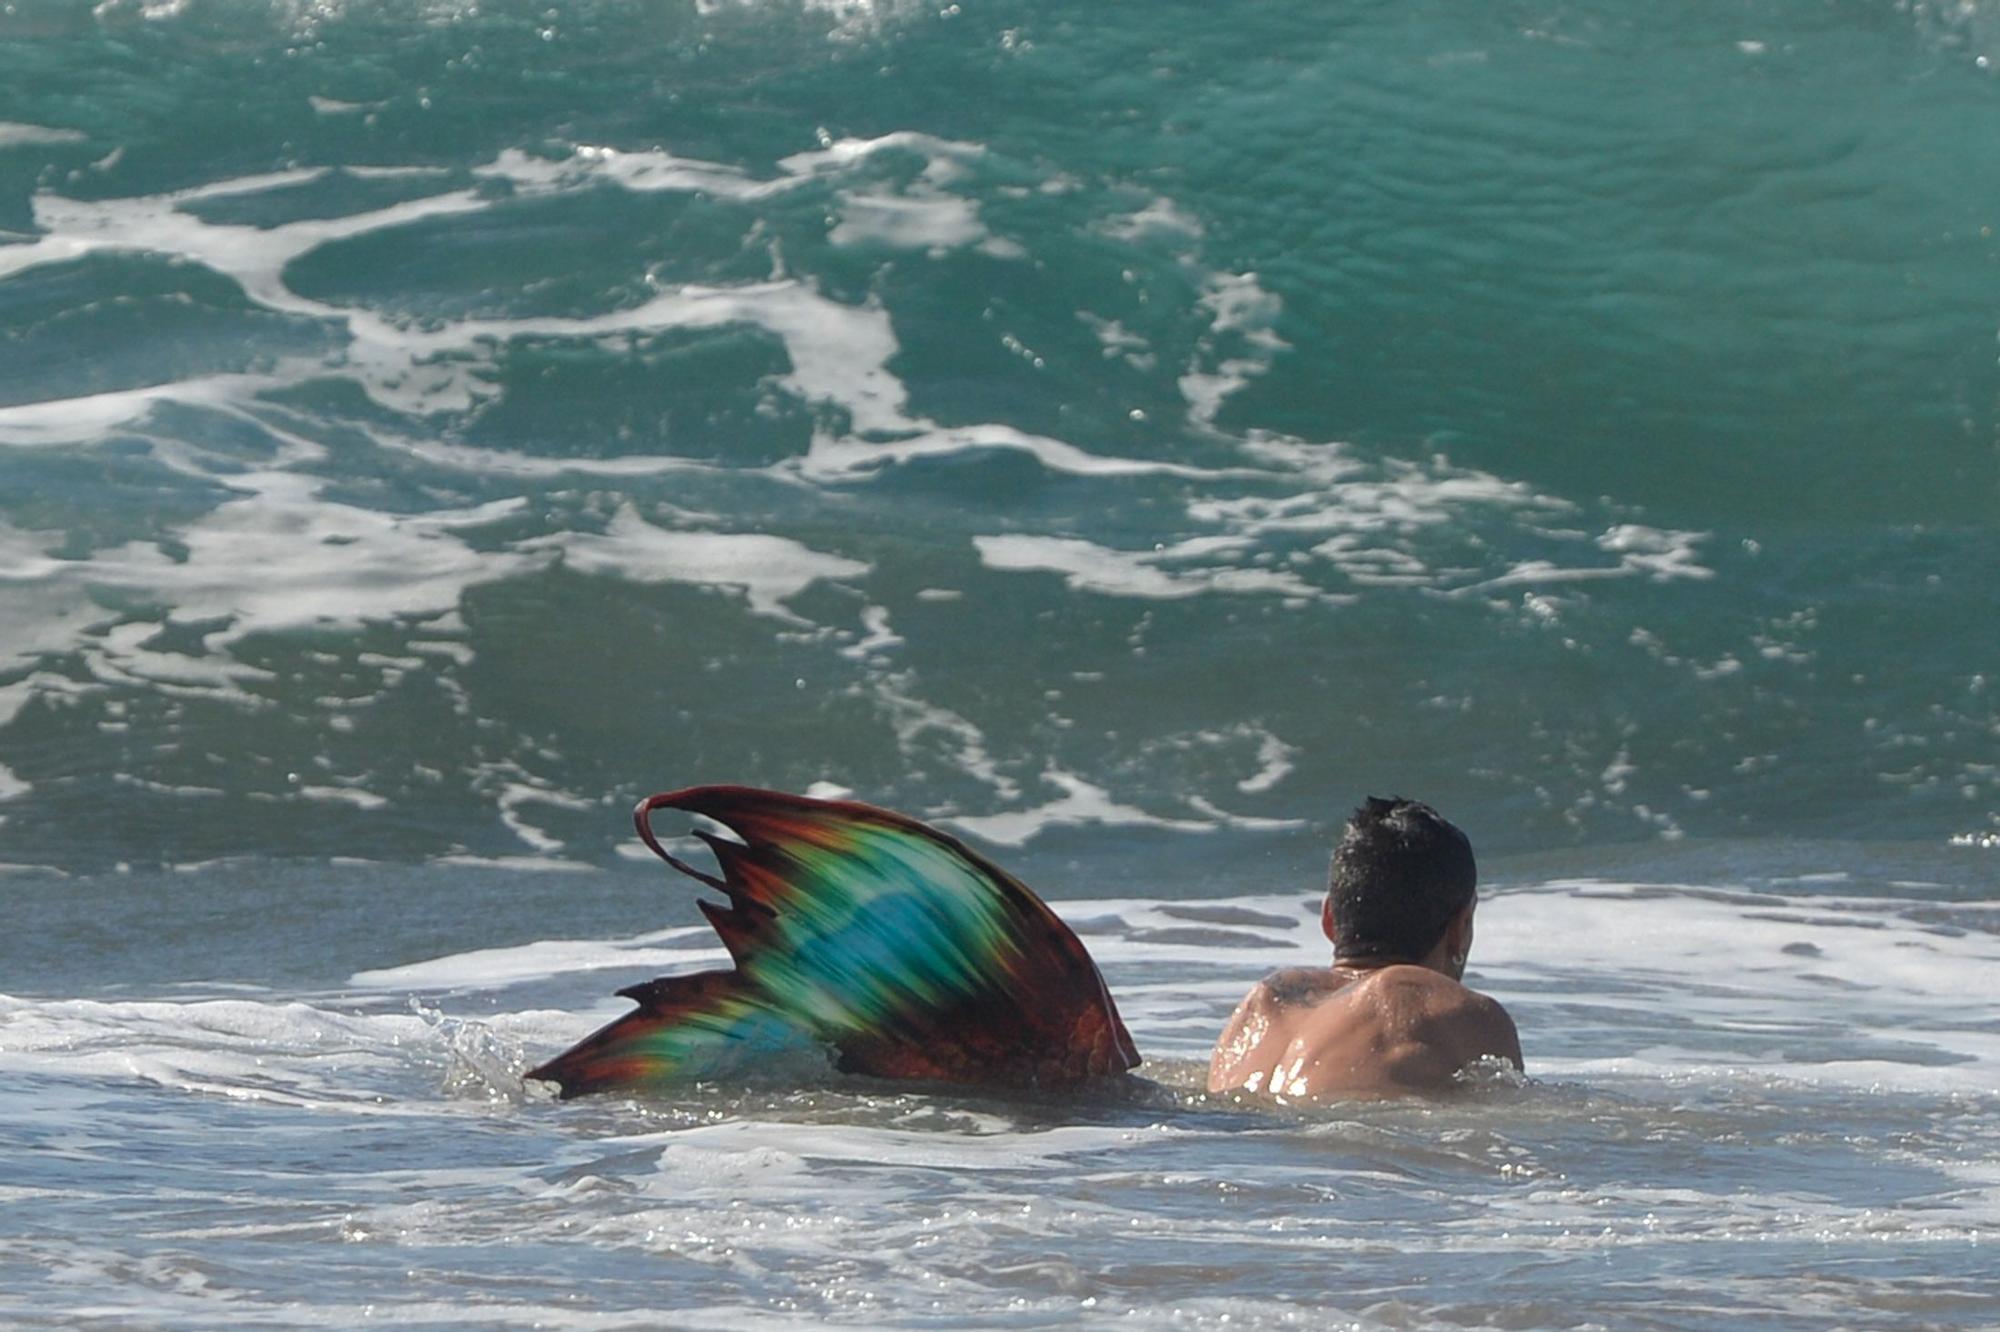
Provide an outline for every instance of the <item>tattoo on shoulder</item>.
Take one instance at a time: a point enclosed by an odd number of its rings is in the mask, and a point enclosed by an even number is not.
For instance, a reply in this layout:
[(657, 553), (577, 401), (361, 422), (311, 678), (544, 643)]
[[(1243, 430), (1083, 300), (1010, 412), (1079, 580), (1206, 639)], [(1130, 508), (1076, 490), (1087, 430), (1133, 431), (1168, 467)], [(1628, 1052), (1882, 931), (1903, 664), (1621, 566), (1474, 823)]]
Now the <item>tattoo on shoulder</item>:
[(1331, 978), (1323, 971), (1307, 968), (1296, 968), (1273, 972), (1264, 978), (1262, 986), (1269, 998), (1281, 1005), (1297, 1005), (1315, 1001), (1337, 987), (1331, 983)]

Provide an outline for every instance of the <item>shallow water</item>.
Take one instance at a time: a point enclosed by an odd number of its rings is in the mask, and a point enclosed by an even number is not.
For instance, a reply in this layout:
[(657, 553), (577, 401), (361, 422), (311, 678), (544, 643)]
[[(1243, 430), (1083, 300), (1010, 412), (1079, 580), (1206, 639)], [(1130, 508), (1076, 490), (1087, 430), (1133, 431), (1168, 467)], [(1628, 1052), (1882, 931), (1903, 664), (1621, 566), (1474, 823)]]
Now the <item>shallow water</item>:
[[(2000, 1324), (1991, 1264), (2000, 1158), (1995, 986), (2000, 513), (2000, 7), (1770, 0), (1704, 11), (1585, 4), (1107, 5), (331, 0), (14, 0), (0, 4), (0, 949), (0, 1322), (81, 1327), (352, 1326), (1068, 1325), (1085, 1309), (1145, 1326), (1956, 1327)], [(851, 793), (941, 822), (1050, 895), (1092, 948), (1149, 1062), (1130, 1094), (1044, 1099), (868, 1084), (788, 1067), (755, 1086), (555, 1105), (518, 1074), (619, 1009), (617, 985), (721, 959), (690, 904), (631, 841), (624, 811), (645, 792), (707, 780)], [(1198, 1091), (1207, 1045), (1241, 990), (1271, 966), (1321, 961), (1309, 905), (1345, 808), (1395, 790), (1435, 802), (1474, 837), (1488, 886), (1472, 971), (1520, 1020), (1532, 1076), (1433, 1104), (1218, 1104)]]
[(1089, 1311), (1155, 1325), (1430, 1327), (1717, 1327), (1754, 1317), (1785, 1327), (1981, 1326), (2000, 1304), (1988, 1254), (2000, 1223), (2000, 1011), (1987, 980), (2000, 957), (2000, 918), (1990, 900), (1940, 906), (1954, 887), (1850, 880), (1761, 880), (1722, 887), (1580, 879), (1500, 882), (1484, 904), (1474, 982), (1507, 1002), (1525, 1033), (1533, 1079), (1487, 1072), (1444, 1101), (1301, 1107), (1201, 1092), (1206, 1046), (1242, 989), (1266, 967), (1316, 959), (1314, 903), (1298, 894), (1189, 901), (1069, 900), (1063, 910), (1093, 949), (1148, 1061), (1130, 1087), (1061, 1095), (993, 1094), (840, 1077), (804, 1059), (746, 1085), (557, 1103), (519, 1073), (621, 1008), (614, 985), (723, 960), (704, 927), (483, 950), (359, 973), (324, 988), (223, 983), (107, 988), (96, 997), (0, 1001), (11, 1266), (5, 1317), (60, 1326), (348, 1325), (373, 1316), (419, 1326), (1061, 1325)]

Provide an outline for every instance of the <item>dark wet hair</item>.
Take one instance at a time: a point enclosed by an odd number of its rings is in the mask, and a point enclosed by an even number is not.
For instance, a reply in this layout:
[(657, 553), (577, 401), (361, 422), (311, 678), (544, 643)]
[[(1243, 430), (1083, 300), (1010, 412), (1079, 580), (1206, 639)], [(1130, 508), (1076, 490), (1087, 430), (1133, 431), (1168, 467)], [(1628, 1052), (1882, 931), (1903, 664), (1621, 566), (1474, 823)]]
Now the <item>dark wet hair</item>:
[(1328, 896), (1337, 958), (1419, 960), (1435, 947), (1453, 918), (1474, 899), (1478, 871), (1467, 836), (1427, 805), (1412, 800), (1369, 798), (1351, 817), (1332, 859)]

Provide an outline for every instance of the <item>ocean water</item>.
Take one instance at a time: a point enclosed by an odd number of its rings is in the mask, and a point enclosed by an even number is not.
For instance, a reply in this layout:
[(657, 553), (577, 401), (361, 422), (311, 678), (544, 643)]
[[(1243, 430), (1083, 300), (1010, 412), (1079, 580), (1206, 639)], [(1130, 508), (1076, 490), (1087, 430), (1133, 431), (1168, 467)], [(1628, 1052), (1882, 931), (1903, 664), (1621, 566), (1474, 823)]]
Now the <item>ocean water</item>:
[[(2000, 5), (1981, 0), (1283, 5), (437, 0), (0, 0), (0, 1261), (0, 1323), (81, 1328), (902, 1326), (1822, 1328), (2000, 1327), (2000, 152)], [(617, 986), (722, 959), (685, 889), (633, 843), (626, 811), (646, 792), (717, 780), (854, 795), (938, 821), (1041, 889), (1096, 955), (1148, 1063), (1128, 1092), (1036, 1097), (889, 1085), (788, 1066), (750, 1084), (556, 1104), (519, 1074), (621, 1009)], [(1325, 961), (1312, 919), (1327, 846), (1354, 802), (1393, 791), (1431, 800), (1472, 835), (1486, 880), (1470, 979), (1515, 1012), (1531, 1077), (1486, 1073), (1452, 1100), (1303, 1108), (1203, 1094), (1206, 1048), (1244, 987), (1270, 967)]]

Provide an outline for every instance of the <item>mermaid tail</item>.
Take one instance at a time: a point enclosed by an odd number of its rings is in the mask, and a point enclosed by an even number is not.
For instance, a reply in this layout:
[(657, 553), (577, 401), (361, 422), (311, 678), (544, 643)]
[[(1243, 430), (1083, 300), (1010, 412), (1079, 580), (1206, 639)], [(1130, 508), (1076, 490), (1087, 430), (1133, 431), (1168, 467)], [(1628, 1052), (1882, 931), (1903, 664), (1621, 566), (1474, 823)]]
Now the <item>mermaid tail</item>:
[[(805, 1041), (832, 1048), (839, 1069), (878, 1076), (992, 1084), (1058, 1085), (1126, 1071), (1140, 1059), (1091, 958), (1076, 937), (1029, 888), (960, 842), (911, 818), (857, 802), (820, 800), (739, 786), (706, 786), (651, 796), (634, 811), (640, 836), (671, 866), (724, 894), (728, 903), (698, 902), (735, 962), (736, 969), (665, 978), (620, 991), (640, 1006), (526, 1076), (558, 1082), (563, 1096), (719, 1075)], [(732, 830), (741, 842), (699, 832), (723, 870), (717, 879), (668, 854), (651, 830), (651, 813), (663, 807), (702, 815)]]

